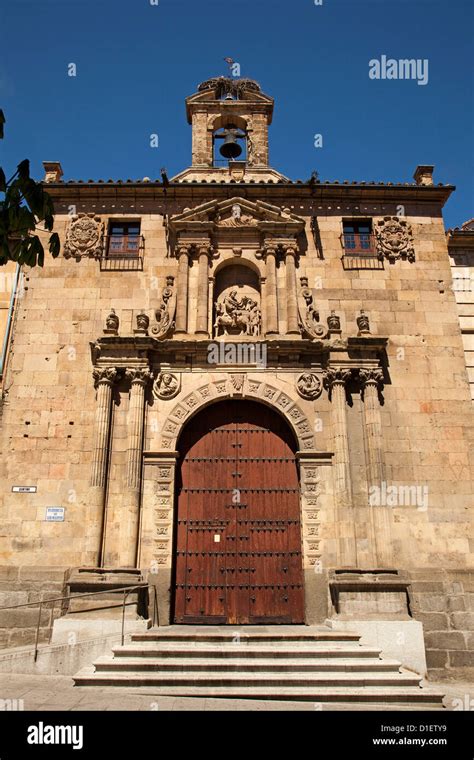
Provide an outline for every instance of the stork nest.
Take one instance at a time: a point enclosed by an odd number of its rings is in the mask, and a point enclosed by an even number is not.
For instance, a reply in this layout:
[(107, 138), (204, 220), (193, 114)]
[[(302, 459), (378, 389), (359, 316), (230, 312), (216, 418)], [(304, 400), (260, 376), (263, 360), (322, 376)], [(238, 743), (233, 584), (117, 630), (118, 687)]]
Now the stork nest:
[(260, 85), (254, 80), (246, 78), (235, 79), (223, 76), (212, 78), (201, 83), (198, 87), (198, 92), (209, 90), (215, 90), (216, 98), (219, 99), (229, 94), (238, 99), (242, 98), (244, 92), (248, 91), (257, 92), (261, 91)]

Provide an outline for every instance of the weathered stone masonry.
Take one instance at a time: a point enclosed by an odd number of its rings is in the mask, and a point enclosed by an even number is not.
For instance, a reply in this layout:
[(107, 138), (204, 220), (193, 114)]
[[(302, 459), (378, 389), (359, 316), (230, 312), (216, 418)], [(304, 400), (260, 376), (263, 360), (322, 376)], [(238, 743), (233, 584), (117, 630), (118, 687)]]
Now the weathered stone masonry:
[[(436, 670), (472, 665), (472, 535), (473, 413), (454, 294), (441, 210), (453, 187), (434, 185), (429, 170), (422, 183), (399, 185), (292, 182), (268, 165), (267, 133), (274, 102), (256, 88), (228, 101), (216, 99), (212, 81), (186, 101), (193, 130), (193, 164), (164, 187), (158, 182), (63, 182), (57, 174), (48, 173), (64, 255), (39, 270), (23, 273), (25, 289), (17, 304), (14, 332), (4, 384), (2, 443), (2, 523), (0, 539), (0, 605), (63, 589), (76, 568), (134, 568), (157, 582), (162, 622), (169, 620), (175, 508), (175, 482), (181, 429), (201, 408), (227, 399), (256, 400), (277, 410), (297, 440), (301, 490), (301, 527), (307, 622), (342, 619), (418, 620), (423, 622), (428, 665)], [(106, 252), (108, 223), (117, 219), (140, 221), (144, 260), (131, 269), (110, 267)], [(250, 138), (250, 156), (223, 168), (212, 165), (212, 134), (230, 119)], [(209, 342), (265, 343), (267, 365), (208, 363)], [(363, 218), (373, 221), (375, 257), (365, 260), (350, 255), (344, 247), (343, 222)], [(3, 618), (3, 645), (27, 641), (35, 621), (26, 615), (10, 623)], [(391, 487), (399, 493), (427, 494), (427, 500), (373, 504), (369, 494)], [(65, 506), (65, 522), (45, 522), (46, 506)], [(36, 485), (35, 494), (12, 493), (13, 485)], [(404, 205), (405, 217), (398, 223), (397, 206)], [(67, 212), (75, 204), (76, 219)]]

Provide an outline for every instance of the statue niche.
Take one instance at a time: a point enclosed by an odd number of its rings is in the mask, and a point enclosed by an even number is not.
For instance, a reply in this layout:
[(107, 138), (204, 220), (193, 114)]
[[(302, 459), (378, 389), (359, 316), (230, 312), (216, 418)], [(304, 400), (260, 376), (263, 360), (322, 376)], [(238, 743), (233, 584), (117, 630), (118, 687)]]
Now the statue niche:
[(261, 325), (260, 294), (259, 282), (257, 274), (247, 266), (238, 264), (225, 267), (217, 274), (214, 294), (215, 298), (214, 309), (214, 334), (216, 338), (222, 335), (242, 335), (254, 337), (260, 335)]

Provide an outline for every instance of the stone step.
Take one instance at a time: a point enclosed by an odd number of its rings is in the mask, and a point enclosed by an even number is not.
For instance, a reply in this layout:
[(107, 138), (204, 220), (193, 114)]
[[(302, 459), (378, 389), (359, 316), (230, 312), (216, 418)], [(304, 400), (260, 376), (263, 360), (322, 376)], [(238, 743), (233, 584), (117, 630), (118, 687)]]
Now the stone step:
[(336, 685), (332, 683), (328, 686), (289, 685), (286, 683), (282, 686), (273, 685), (257, 686), (252, 684), (243, 686), (239, 685), (225, 686), (220, 685), (162, 686), (144, 684), (139, 687), (128, 678), (114, 676), (113, 679), (103, 678), (98, 681), (94, 678), (93, 668), (86, 668), (75, 676), (76, 686), (111, 686), (128, 689), (133, 688), (135, 693), (153, 696), (170, 696), (239, 699), (257, 699), (287, 701), (312, 701), (317, 703), (362, 704), (369, 704), (375, 706), (395, 705), (422, 706), (432, 709), (443, 709), (442, 701), (444, 694), (431, 689), (404, 685), (397, 687), (392, 686), (368, 685), (361, 687)]
[(380, 649), (361, 645), (353, 647), (347, 646), (293, 646), (282, 643), (278, 648), (272, 648), (267, 645), (246, 645), (226, 644), (217, 645), (187, 643), (179, 644), (172, 642), (166, 642), (158, 645), (154, 642), (149, 644), (143, 643), (130, 644), (122, 646), (115, 646), (112, 651), (115, 657), (172, 658), (182, 657), (199, 659), (211, 657), (216, 660), (221, 659), (259, 658), (274, 661), (283, 658), (291, 658), (296, 661), (300, 659), (311, 658), (367, 658), (372, 659), (380, 657)]
[(383, 658), (379, 648), (360, 645), (359, 634), (322, 627), (290, 626), (232, 628), (218, 627), (171, 626), (166, 628), (131, 634), (131, 643), (113, 648), (113, 656), (99, 657), (94, 667), (82, 669), (74, 678), (75, 686), (93, 686), (132, 690), (136, 693), (169, 696), (241, 699), (303, 700), (330, 704), (369, 705), (376, 709), (385, 709), (387, 705), (412, 706), (428, 709), (442, 709), (443, 694), (421, 686), (421, 676), (403, 669), (397, 660)]
[(201, 632), (197, 633), (191, 632), (183, 632), (173, 633), (153, 631), (145, 633), (133, 633), (131, 639), (135, 642), (205, 642), (217, 643), (222, 642), (234, 642), (237, 638), (241, 642), (268, 642), (272, 643), (285, 642), (339, 642), (358, 642), (360, 638), (359, 634), (342, 631), (333, 631), (328, 629), (306, 632), (284, 633), (251, 632), (253, 633), (231, 632), (227, 633), (223, 632), (213, 633)]
[(421, 679), (417, 674), (394, 672), (385, 673), (373, 672), (339, 672), (335, 671), (323, 673), (315, 672), (308, 674), (298, 673), (232, 672), (217, 674), (211, 671), (186, 673), (178, 672), (162, 674), (158, 673), (139, 672), (135, 670), (130, 672), (96, 672), (91, 675), (78, 673), (74, 678), (76, 685), (125, 685), (136, 687), (144, 686), (173, 687), (232, 687), (237, 686), (245, 688), (262, 687), (317, 687), (342, 686), (346, 687), (391, 686), (396, 689), (409, 686), (419, 687)]
[(106, 672), (131, 671), (136, 673), (146, 671), (175, 672), (213, 672), (265, 673), (274, 672), (306, 673), (317, 672), (398, 672), (402, 664), (396, 660), (368, 658), (349, 658), (345, 659), (319, 658), (296, 660), (292, 658), (260, 658), (249, 658), (243, 657), (230, 661), (209, 657), (200, 659), (184, 657), (164, 658), (119, 657), (101, 656), (95, 662), (96, 672)]

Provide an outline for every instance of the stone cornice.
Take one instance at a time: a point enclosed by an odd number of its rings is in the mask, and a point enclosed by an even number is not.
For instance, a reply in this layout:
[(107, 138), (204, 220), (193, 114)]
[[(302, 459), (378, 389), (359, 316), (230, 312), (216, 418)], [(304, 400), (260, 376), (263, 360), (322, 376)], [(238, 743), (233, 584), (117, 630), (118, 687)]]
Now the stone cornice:
[[(139, 182), (84, 182), (71, 181), (58, 183), (47, 183), (47, 190), (53, 200), (66, 202), (73, 199), (83, 201), (111, 200), (116, 199), (133, 201), (138, 198), (151, 200), (157, 203), (156, 214), (167, 214), (170, 202), (181, 202), (194, 203), (198, 190), (200, 202), (214, 199), (217, 195), (221, 199), (239, 197), (256, 200), (266, 197), (271, 198), (274, 203), (279, 204), (278, 198), (288, 198), (287, 204), (292, 200), (308, 200), (315, 204), (325, 202), (355, 202), (394, 203), (411, 201), (415, 203), (438, 203), (442, 207), (456, 188), (454, 185), (422, 186), (413, 185), (351, 184), (324, 183), (311, 185), (306, 182), (212, 182), (172, 182), (165, 188), (161, 181)], [(338, 215), (344, 215), (342, 208)], [(317, 207), (313, 212), (317, 216)], [(100, 213), (100, 209), (95, 209), (96, 213)]]
[[(298, 363), (313, 356), (318, 357), (318, 361), (329, 365), (333, 364), (350, 368), (378, 366), (379, 360), (384, 354), (389, 339), (383, 336), (349, 337), (344, 340), (316, 340), (294, 339), (287, 336), (276, 336), (265, 341), (269, 359), (286, 355)], [(115, 359), (119, 362), (116, 366), (130, 367), (130, 358), (134, 358), (132, 364), (138, 367), (145, 367), (152, 356), (160, 355), (160, 360), (167, 356), (205, 355), (210, 343), (218, 342), (207, 338), (199, 339), (193, 335), (188, 338), (159, 340), (151, 336), (114, 335), (101, 337), (90, 343), (92, 362), (95, 366), (109, 366)], [(237, 344), (261, 343), (261, 341), (233, 341)]]

